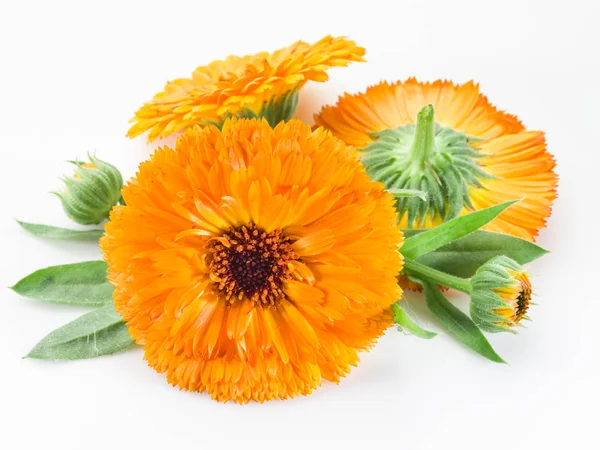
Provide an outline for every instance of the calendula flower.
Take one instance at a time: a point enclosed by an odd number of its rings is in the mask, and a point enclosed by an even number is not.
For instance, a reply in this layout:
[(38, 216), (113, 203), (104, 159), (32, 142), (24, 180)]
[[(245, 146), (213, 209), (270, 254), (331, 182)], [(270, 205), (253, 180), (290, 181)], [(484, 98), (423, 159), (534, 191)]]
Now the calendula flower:
[(117, 168), (112, 165), (93, 156), (89, 155), (90, 161), (86, 163), (71, 161), (77, 167), (72, 177), (64, 177), (65, 188), (64, 192), (52, 192), (61, 199), (65, 213), (74, 221), (83, 225), (96, 224), (108, 219), (110, 211), (120, 200), (123, 181), (121, 174)]
[(348, 144), (360, 149), (362, 161), (373, 179), (383, 182), (390, 189), (414, 189), (428, 192), (427, 202), (416, 198), (400, 198), (397, 204), (403, 227), (430, 227), (456, 216), (519, 198), (524, 199), (487, 225), (485, 229), (534, 240), (551, 212), (551, 206), (556, 194), (557, 181), (554, 158), (547, 152), (544, 132), (527, 130), (515, 116), (496, 110), (473, 82), (458, 85), (444, 81), (421, 83), (409, 78), (406, 82), (384, 83), (368, 88), (365, 93), (341, 96), (336, 106), (325, 107), (315, 119), (317, 124), (325, 127)]
[(144, 346), (146, 360), (159, 372), (166, 372), (169, 383), (193, 391), (206, 391), (218, 401), (249, 402), (291, 397), (312, 392), (323, 380), (338, 382), (358, 361), (358, 351), (369, 349), (392, 321), (391, 305), (402, 295), (395, 278), (403, 264), (398, 250), (403, 238), (396, 222), (394, 201), (382, 184), (370, 180), (350, 147), (323, 130), (312, 131), (298, 120), (281, 123), (273, 129), (264, 119), (227, 119), (221, 130), (215, 126), (189, 128), (177, 141), (176, 149), (160, 148), (122, 190), (127, 206), (115, 207), (101, 245), (115, 292), (115, 306), (127, 323), (136, 342)]
[(199, 66), (189, 78), (181, 78), (168, 83), (162, 92), (140, 108), (131, 121), (133, 125), (128, 132), (128, 137), (135, 137), (149, 130), (148, 141), (175, 133), (194, 125), (204, 126), (210, 123), (221, 124), (225, 118), (230, 116), (251, 117), (265, 117), (274, 127), (279, 121), (290, 119), (297, 105), (298, 91), (307, 81), (328, 81), (326, 70), (334, 66), (345, 66), (354, 61), (363, 61), (364, 49), (347, 39), (328, 36), (313, 44), (298, 41), (290, 46), (271, 53), (264, 52), (243, 57), (231, 56), (222, 61), (215, 61), (206, 66)]
[(495, 332), (506, 331), (515, 332), (514, 328), (526, 315), (532, 297), (532, 287), (528, 276), (523, 267), (510, 258), (503, 256), (499, 256), (492, 259), (481, 266), (471, 280), (471, 297), (470, 312), (474, 322), (481, 328), (489, 332)]

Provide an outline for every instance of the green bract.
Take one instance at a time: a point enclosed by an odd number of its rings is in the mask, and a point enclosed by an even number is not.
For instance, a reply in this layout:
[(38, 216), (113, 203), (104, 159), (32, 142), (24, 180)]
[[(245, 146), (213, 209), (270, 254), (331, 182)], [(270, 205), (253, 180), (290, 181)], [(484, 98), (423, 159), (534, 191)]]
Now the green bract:
[(63, 178), (66, 188), (64, 192), (60, 193), (54, 192), (61, 200), (65, 213), (74, 221), (84, 225), (97, 224), (107, 219), (112, 208), (120, 201), (123, 182), (121, 174), (114, 166), (89, 155), (90, 163), (72, 162), (77, 168), (73, 177)]
[(471, 187), (482, 187), (480, 180), (492, 178), (477, 164), (477, 159), (486, 156), (477, 152), (470, 144), (471, 138), (464, 134), (435, 124), (433, 105), (427, 105), (417, 115), (416, 125), (411, 124), (396, 128), (387, 129), (373, 134), (375, 141), (364, 149), (361, 160), (371, 178), (384, 184), (389, 190), (419, 190), (427, 193), (427, 201), (416, 198), (397, 198), (397, 208), (401, 218), (406, 217), (408, 226), (412, 228), (414, 224), (423, 226), (427, 220), (436, 217), (446, 220), (456, 217), (464, 207), (473, 208), (468, 192)]
[(496, 256), (481, 266), (471, 280), (471, 293), (470, 314), (474, 322), (482, 329), (489, 332), (500, 332), (505, 331), (516, 333), (514, 326), (525, 317), (531, 298), (531, 285), (523, 267), (513, 260), (505, 256)]
[(254, 118), (264, 118), (269, 124), (273, 128), (283, 121), (287, 121), (291, 119), (297, 107), (299, 99), (299, 91), (295, 89), (287, 92), (283, 95), (279, 97), (275, 97), (261, 107), (260, 111), (256, 112), (249, 108), (246, 108), (236, 114), (227, 114), (221, 122), (215, 122), (209, 121), (205, 122), (221, 128), (226, 120), (233, 117), (253, 119)]

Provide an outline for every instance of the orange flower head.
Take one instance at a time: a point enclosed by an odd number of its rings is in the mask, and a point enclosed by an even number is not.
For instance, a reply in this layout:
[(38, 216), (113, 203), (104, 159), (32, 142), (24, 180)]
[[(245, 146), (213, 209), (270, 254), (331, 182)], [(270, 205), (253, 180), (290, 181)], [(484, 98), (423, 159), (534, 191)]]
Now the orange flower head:
[(514, 199), (524, 199), (486, 226), (487, 230), (505, 233), (533, 241), (550, 214), (552, 203), (556, 196), (557, 179), (554, 158), (547, 152), (544, 132), (526, 130), (518, 119), (493, 107), (475, 83), (455, 84), (443, 80), (425, 84), (409, 78), (406, 82), (384, 83), (368, 88), (365, 93), (342, 96), (336, 106), (326, 106), (316, 117), (317, 124), (325, 127), (346, 143), (360, 149), (361, 159), (371, 177), (384, 183), (392, 192), (399, 189), (420, 190), (429, 194), (426, 202), (416, 198), (399, 198), (397, 204), (403, 227), (431, 227), (456, 216)]
[(207, 391), (215, 400), (240, 402), (282, 399), (312, 392), (324, 380), (338, 382), (358, 361), (358, 351), (369, 349), (392, 321), (391, 305), (402, 295), (395, 278), (403, 266), (399, 250), (403, 237), (396, 220), (394, 200), (381, 183), (371, 181), (350, 147), (322, 129), (311, 132), (310, 127), (295, 119), (272, 128), (264, 119), (227, 119), (221, 130), (215, 126), (189, 128), (178, 140), (175, 151), (167, 147), (157, 150), (150, 160), (141, 164), (138, 175), (122, 189), (126, 205), (114, 208), (101, 245), (115, 292), (115, 306), (128, 325), (133, 338), (144, 347), (146, 360), (159, 372), (166, 372), (169, 383), (193, 391)]
[(363, 61), (364, 49), (350, 40), (328, 36), (313, 44), (298, 41), (290, 46), (271, 53), (264, 52), (241, 57), (231, 56), (222, 61), (215, 61), (206, 66), (197, 67), (190, 78), (176, 79), (165, 86), (164, 91), (159, 93), (149, 102), (142, 106), (131, 120), (133, 124), (128, 133), (129, 138), (149, 131), (149, 141), (181, 131), (193, 125), (222, 124), (224, 119), (231, 116), (246, 117), (265, 117), (274, 127), (279, 121), (290, 119), (297, 105), (299, 89), (308, 81), (324, 82), (328, 80), (327, 69), (336, 66), (345, 66), (354, 61)]

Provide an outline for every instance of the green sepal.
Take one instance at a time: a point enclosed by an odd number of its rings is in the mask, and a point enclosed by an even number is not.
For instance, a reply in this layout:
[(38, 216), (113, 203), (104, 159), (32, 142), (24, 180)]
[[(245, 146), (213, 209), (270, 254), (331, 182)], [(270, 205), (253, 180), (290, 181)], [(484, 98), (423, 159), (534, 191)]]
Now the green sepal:
[(477, 230), (491, 221), (500, 214), (507, 208), (520, 200), (514, 200), (458, 217), (433, 228), (424, 231), (406, 239), (401, 251), (403, 255), (415, 259), (463, 237)]
[(11, 289), (23, 296), (52, 303), (89, 306), (103, 306), (112, 303), (113, 286), (109, 284), (106, 277), (107, 265), (104, 261), (90, 261), (81, 263), (53, 266), (38, 270), (20, 280)]
[(206, 124), (214, 125), (221, 130), (225, 120), (235, 117), (240, 118), (256, 119), (265, 118), (271, 127), (275, 127), (282, 121), (286, 122), (292, 118), (297, 108), (299, 99), (299, 89), (293, 89), (278, 97), (274, 97), (264, 104), (259, 111), (255, 111), (247, 107), (235, 114), (226, 114), (223, 120), (219, 122), (211, 121), (205, 121)]
[(416, 197), (426, 202), (428, 196), (427, 192), (421, 190), (413, 189), (388, 189), (387, 191), (395, 197), (400, 198), (407, 198)]
[[(478, 230), (470, 234), (438, 248), (416, 259), (420, 263), (438, 270), (458, 277), (469, 278), (474, 275), (478, 268), (490, 259), (496, 256), (505, 255), (520, 264), (527, 264), (550, 252), (527, 240), (505, 234), (480, 230)], [(405, 229), (404, 232), (406, 239), (428, 230), (416, 229)]]
[(298, 89), (294, 89), (289, 91), (282, 96), (277, 98), (272, 98), (268, 103), (264, 105), (259, 114), (260, 117), (264, 117), (269, 123), (273, 127), (277, 126), (280, 122), (290, 120), (295, 112), (297, 108), (299, 100), (299, 93)]
[(424, 339), (431, 339), (437, 335), (437, 333), (426, 330), (422, 328), (414, 322), (406, 312), (396, 303), (392, 305), (392, 309), (394, 312), (394, 322), (398, 325), (398, 331), (404, 331), (417, 337)]
[(119, 170), (114, 166), (95, 157), (95, 155), (89, 154), (88, 155), (90, 162), (97, 166), (101, 173), (102, 178), (106, 181), (106, 189), (112, 194), (118, 191), (119, 195), (118, 194), (119, 199), (121, 195), (121, 190), (123, 186), (123, 179), (121, 174)]
[(465, 345), (477, 353), (494, 362), (501, 363), (506, 362), (498, 355), (480, 330), (470, 318), (456, 307), (450, 303), (435, 284), (428, 281), (422, 281), (421, 283), (424, 289), (426, 303), (431, 312), (435, 316), (448, 332)]
[(37, 236), (50, 239), (81, 240), (98, 241), (102, 236), (104, 232), (103, 230), (75, 230), (51, 226), (47, 225), (24, 222), (17, 220), (17, 223), (24, 229)]
[(30, 358), (50, 360), (75, 360), (91, 358), (115, 353), (129, 347), (134, 343), (128, 332), (128, 329), (119, 314), (115, 311), (114, 306), (110, 304), (86, 314), (63, 326), (51, 332), (38, 343), (25, 358)]

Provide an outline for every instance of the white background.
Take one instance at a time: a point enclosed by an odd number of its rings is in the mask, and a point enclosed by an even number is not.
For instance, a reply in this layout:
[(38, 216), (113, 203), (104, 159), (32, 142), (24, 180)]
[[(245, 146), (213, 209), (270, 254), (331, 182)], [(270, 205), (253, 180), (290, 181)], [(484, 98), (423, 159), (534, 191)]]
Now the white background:
[[(380, 447), (387, 443), (406, 449), (596, 448), (599, 394), (598, 331), (598, 196), (600, 77), (598, 44), (600, 13), (598, 1), (383, 1), (342, 2), (310, 1), (72, 2), (56, 1), (2, 1), (0, 8), (0, 286), (8, 286), (37, 268), (101, 257), (94, 244), (39, 240), (20, 229), (12, 218), (68, 226), (57, 200), (46, 193), (61, 187), (57, 177), (71, 172), (64, 160), (84, 157), (89, 149), (120, 167), (128, 177), (153, 148), (140, 139), (124, 138), (132, 113), (170, 79), (188, 75), (197, 66), (228, 55), (272, 50), (301, 39), (312, 43), (327, 34), (348, 35), (367, 48), (368, 63), (331, 71), (331, 83), (308, 85), (302, 92), (299, 116), (309, 121), (321, 105), (332, 102), (344, 91), (356, 92), (380, 80), (448, 78), (457, 81), (477, 80), (492, 102), (519, 116), (529, 128), (546, 130), (550, 151), (557, 159), (561, 186), (553, 215), (538, 241), (553, 253), (532, 265), (538, 305), (531, 312), (533, 321), (519, 336), (493, 335), (489, 339), (511, 366), (495, 365), (468, 351), (446, 335), (426, 342), (391, 330), (341, 385), (326, 384), (309, 397), (243, 406), (216, 403), (203, 394), (179, 392), (145, 364), (139, 349), (93, 360), (59, 363), (21, 359), (46, 333), (78, 316), (85, 310), (49, 305), (20, 297), (3, 287), (0, 297), (0, 449), (118, 449), (211, 448)], [(410, 304), (418, 311), (420, 301), (413, 298)]]

